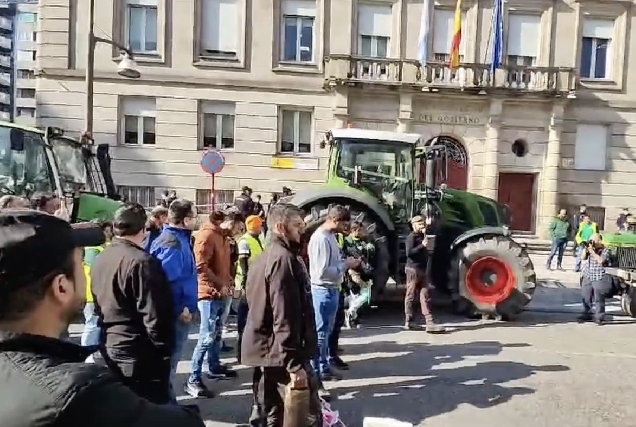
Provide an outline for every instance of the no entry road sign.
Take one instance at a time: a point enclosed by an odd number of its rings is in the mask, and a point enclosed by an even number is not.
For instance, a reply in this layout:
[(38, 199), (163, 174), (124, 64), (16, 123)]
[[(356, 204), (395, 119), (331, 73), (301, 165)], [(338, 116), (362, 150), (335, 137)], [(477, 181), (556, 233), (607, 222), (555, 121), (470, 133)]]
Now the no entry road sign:
[(219, 152), (215, 150), (208, 150), (202, 156), (200, 164), (203, 170), (207, 173), (213, 175), (221, 172), (224, 166), (225, 162), (224, 156)]

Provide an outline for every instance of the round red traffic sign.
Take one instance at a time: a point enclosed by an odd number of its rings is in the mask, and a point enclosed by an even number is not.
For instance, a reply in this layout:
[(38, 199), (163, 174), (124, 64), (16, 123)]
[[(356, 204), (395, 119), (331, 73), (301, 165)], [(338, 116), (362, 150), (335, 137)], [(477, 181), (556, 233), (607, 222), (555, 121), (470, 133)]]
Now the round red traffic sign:
[(221, 172), (223, 168), (225, 163), (225, 159), (223, 155), (219, 152), (215, 150), (208, 150), (202, 156), (200, 164), (203, 170), (207, 173), (213, 175)]

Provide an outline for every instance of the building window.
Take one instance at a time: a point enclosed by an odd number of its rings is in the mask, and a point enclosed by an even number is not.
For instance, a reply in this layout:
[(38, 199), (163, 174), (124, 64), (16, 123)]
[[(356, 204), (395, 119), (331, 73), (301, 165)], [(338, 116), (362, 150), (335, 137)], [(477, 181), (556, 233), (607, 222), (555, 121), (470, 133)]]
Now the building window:
[[(436, 61), (450, 62), (451, 45), (453, 36), (454, 18), (454, 10), (442, 9), (434, 9), (433, 46), (433, 54)], [(461, 40), (459, 48), (460, 62), (463, 62), (466, 50), (466, 41), (467, 37), (464, 35)], [(462, 11), (462, 28), (465, 32), (466, 24), (466, 14)]]
[(18, 107), (16, 111), (17, 116), (20, 117), (31, 117), (31, 118), (35, 117), (35, 108), (19, 107)]
[(128, 44), (134, 52), (152, 54), (157, 52), (157, 41), (158, 27), (157, 22), (158, 12), (155, 0), (127, 0), (126, 9), (126, 29)]
[(18, 89), (18, 93), (17, 94), (18, 98), (35, 98), (36, 94), (36, 93), (35, 89)]
[(35, 23), (37, 18), (37, 14), (28, 12), (19, 12), (18, 15), (18, 21), (24, 23)]
[(120, 185), (118, 188), (118, 194), (127, 202), (138, 203), (146, 208), (151, 208), (155, 206), (157, 201), (155, 187), (147, 186), (126, 186)]
[(285, 61), (311, 63), (315, 61), (314, 56), (314, 27), (316, 12), (316, 5), (315, 0), (283, 0), (282, 7), (282, 18), (281, 39), (282, 43), (281, 56), (281, 60)]
[(580, 76), (584, 78), (597, 79), (607, 79), (611, 77), (612, 49), (612, 40), (614, 33), (615, 22), (610, 20), (585, 20), (583, 26), (583, 34), (581, 50)]
[(237, 59), (238, 55), (239, 33), (239, 12), (237, 2), (239, 0), (200, 0), (201, 9), (200, 18), (200, 56), (227, 59)]
[(301, 111), (283, 110), (281, 116), (282, 127), (280, 147), (280, 153), (293, 154), (305, 154), (311, 152), (312, 120), (312, 114), (308, 111)]
[(607, 146), (608, 138), (610, 134), (608, 126), (595, 124), (578, 124), (577, 127), (575, 145), (574, 168), (582, 170), (598, 170), (602, 171), (606, 170)]
[(154, 99), (132, 98), (122, 100), (123, 110), (123, 140), (124, 144), (137, 145), (154, 145), (156, 141), (156, 133), (155, 129), (156, 115), (156, 102)]
[(204, 104), (202, 108), (202, 133), (201, 148), (222, 149), (234, 149), (235, 110), (234, 105), (212, 105)]
[[(195, 203), (196, 204), (198, 213), (209, 214), (211, 211), (211, 202), (210, 198), (211, 194), (211, 189), (197, 189)], [(234, 203), (234, 190), (215, 190), (214, 195), (214, 205), (215, 209), (224, 209), (226, 206)]]
[(30, 70), (17, 70), (17, 74), (18, 78), (25, 79), (33, 79), (35, 78), (35, 74), (34, 71)]
[(18, 41), (34, 41), (34, 37), (35, 33), (30, 31), (20, 31), (19, 33), (18, 31), (17, 37)]
[(34, 60), (34, 53), (36, 52), (30, 51), (18, 50), (17, 53), (17, 61), (24, 62), (29, 62)]
[(392, 10), (391, 6), (384, 6), (360, 4), (358, 12), (358, 31), (359, 35), (358, 46), (358, 54), (362, 56), (384, 58), (388, 56), (391, 31), (392, 14)]

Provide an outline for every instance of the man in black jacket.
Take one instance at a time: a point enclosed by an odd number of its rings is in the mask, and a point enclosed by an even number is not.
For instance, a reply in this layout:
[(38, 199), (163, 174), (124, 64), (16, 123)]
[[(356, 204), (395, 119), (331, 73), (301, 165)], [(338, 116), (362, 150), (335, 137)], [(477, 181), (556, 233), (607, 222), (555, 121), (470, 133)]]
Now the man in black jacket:
[(240, 195), (235, 198), (234, 205), (238, 210), (241, 215), (244, 221), (248, 216), (253, 215), (254, 209), (254, 203), (251, 196), (252, 194), (252, 190), (250, 187), (244, 186)]
[(122, 375), (126, 384), (139, 395), (155, 403), (164, 404), (169, 402), (170, 357), (173, 351), (175, 331), (173, 299), (167, 279), (159, 261), (141, 248), (147, 218), (144, 208), (138, 204), (129, 204), (117, 209), (113, 222), (114, 240), (96, 259), (91, 268), (91, 284), (102, 334), (101, 343), (105, 350), (102, 354), (105, 362)]
[(411, 329), (414, 315), (414, 310), (413, 305), (416, 293), (419, 292), (419, 297), (422, 315), (424, 316), (426, 332), (431, 333), (442, 333), (446, 330), (441, 326), (435, 324), (430, 307), (429, 284), (429, 279), (426, 274), (428, 258), (426, 230), (426, 221), (419, 215), (412, 218), (411, 222), (413, 231), (408, 235), (406, 243), (407, 259), (405, 271), (406, 275), (405, 314), (405, 329)]
[(97, 246), (104, 242), (104, 236), (97, 226), (90, 224), (77, 224), (72, 227), (67, 221), (44, 213), (27, 210), (0, 211), (0, 418), (3, 427), (76, 427), (88, 423), (93, 427), (125, 426), (130, 427), (203, 427), (204, 423), (198, 414), (190, 409), (169, 405), (155, 405), (136, 395), (106, 368), (95, 364), (87, 364), (83, 361), (95, 350), (60, 340), (60, 336), (80, 311), (86, 299), (86, 282), (82, 264), (82, 247)]
[[(268, 217), (271, 234), (271, 242), (252, 263), (248, 272), (246, 295), (249, 310), (242, 341), (242, 361), (244, 365), (260, 368), (262, 372), (261, 385), (263, 394), (261, 399), (263, 411), (267, 418), (267, 426), (283, 426), (284, 416), (299, 419), (309, 416), (309, 423), (296, 424), (287, 419), (286, 425), (310, 425), (316, 423), (319, 405), (316, 385), (310, 362), (317, 352), (317, 339), (309, 283), (309, 275), (300, 256), (301, 237), (305, 227), (301, 212), (293, 205), (279, 203), (272, 208)], [(307, 392), (307, 398), (302, 400), (309, 406), (284, 408), (285, 387), (301, 394)], [(260, 385), (254, 384), (254, 393), (258, 391)]]

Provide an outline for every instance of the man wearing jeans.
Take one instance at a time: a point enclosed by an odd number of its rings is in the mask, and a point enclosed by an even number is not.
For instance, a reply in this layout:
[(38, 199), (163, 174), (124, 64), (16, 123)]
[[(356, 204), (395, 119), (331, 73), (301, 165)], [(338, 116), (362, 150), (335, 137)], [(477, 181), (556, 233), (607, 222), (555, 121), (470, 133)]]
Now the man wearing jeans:
[[(196, 226), (197, 220), (196, 208), (190, 201), (183, 199), (177, 199), (172, 201), (168, 209), (168, 225), (164, 226), (163, 231), (152, 243), (150, 253), (160, 261), (167, 277), (174, 302), (175, 341), (170, 363), (171, 367), (170, 374), (171, 380), (175, 378), (177, 366), (188, 338), (192, 316), (197, 312), (197, 280), (195, 263), (190, 244), (192, 229)], [(171, 401), (176, 404), (176, 395), (171, 387)]]
[(581, 276), (582, 296), (584, 312), (578, 319), (579, 322), (593, 321), (598, 325), (603, 325), (605, 318), (605, 301), (612, 289), (612, 283), (610, 279), (606, 274), (605, 270), (608, 260), (608, 252), (603, 244), (601, 234), (595, 233), (584, 244), (584, 248), (581, 255), (582, 264)]
[(555, 255), (557, 256), (557, 270), (563, 270), (562, 266), (562, 262), (565, 249), (566, 248), (571, 227), (567, 217), (567, 213), (566, 209), (561, 209), (556, 217), (552, 221), (549, 228), (550, 236), (552, 240), (552, 248), (547, 261), (547, 269), (550, 270), (551, 268), (552, 261)]
[(339, 304), (340, 287), (345, 273), (348, 269), (357, 268), (361, 261), (351, 257), (343, 261), (341, 252), (334, 233), (346, 231), (350, 218), (350, 213), (344, 206), (336, 205), (329, 209), (326, 221), (311, 236), (308, 247), (308, 253), (310, 261), (310, 277), (318, 344), (318, 354), (313, 362), (315, 370), (324, 381), (338, 379), (332, 370), (329, 363), (329, 338), (334, 326)]
[(209, 217), (210, 222), (204, 225), (195, 236), (194, 251), (198, 276), (198, 308), (200, 315), (199, 339), (192, 356), (191, 371), (185, 390), (190, 395), (196, 398), (200, 397), (209, 398), (214, 396), (202, 381), (203, 360), (207, 354), (210, 378), (214, 379), (235, 377), (237, 373), (220, 362), (222, 323), (227, 304), (227, 298), (232, 296), (231, 255), (228, 237), (234, 229), (235, 223), (233, 218), (227, 219), (223, 212), (212, 212)]

